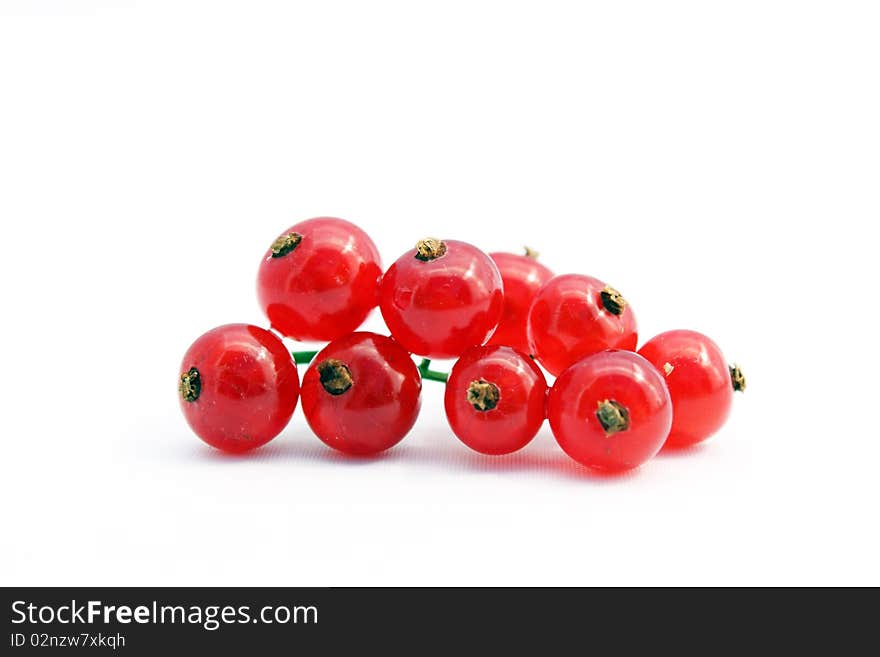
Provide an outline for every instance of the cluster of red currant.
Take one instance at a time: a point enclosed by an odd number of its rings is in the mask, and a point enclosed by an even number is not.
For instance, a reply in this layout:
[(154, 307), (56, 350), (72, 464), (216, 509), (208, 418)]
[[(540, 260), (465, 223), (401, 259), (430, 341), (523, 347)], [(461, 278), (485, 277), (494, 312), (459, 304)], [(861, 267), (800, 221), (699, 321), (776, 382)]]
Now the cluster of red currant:
[[(375, 454), (396, 445), (411, 429), (419, 412), (422, 379), (446, 382), (445, 409), (451, 429), (469, 448), (490, 455), (509, 454), (527, 445), (548, 417), (554, 437), (566, 453), (586, 466), (614, 472), (636, 467), (654, 456), (664, 445), (685, 446), (704, 440), (720, 428), (729, 413), (733, 390), (743, 390), (746, 382), (738, 368), (729, 366), (713, 340), (693, 331), (671, 331), (654, 337), (637, 352), (637, 327), (632, 308), (618, 291), (593, 277), (578, 275), (554, 276), (533, 254), (486, 253), (465, 242), (425, 238), (383, 272), (375, 243), (357, 226), (341, 219), (325, 217), (299, 222), (277, 238), (266, 252), (258, 273), (258, 297), (274, 331), (296, 340), (329, 342), (320, 352), (289, 352), (276, 334), (252, 325), (232, 324), (213, 329), (196, 340), (183, 359), (179, 383), (180, 404), (191, 427), (206, 443), (227, 452), (241, 452), (267, 443), (285, 428), (300, 397), (306, 419), (315, 434), (329, 446), (354, 456)], [(356, 330), (377, 304), (392, 337)], [(430, 369), (431, 358), (457, 358), (448, 376)], [(550, 388), (538, 363), (557, 378)], [(300, 384), (297, 363), (310, 363)], [(411, 355), (424, 357), (418, 367)]]

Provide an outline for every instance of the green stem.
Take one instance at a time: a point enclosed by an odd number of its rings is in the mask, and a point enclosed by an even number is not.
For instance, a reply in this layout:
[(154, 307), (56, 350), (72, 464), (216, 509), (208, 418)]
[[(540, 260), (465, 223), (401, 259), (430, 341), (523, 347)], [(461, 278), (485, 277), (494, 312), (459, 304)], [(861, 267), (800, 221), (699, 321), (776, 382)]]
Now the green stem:
[[(448, 373), (432, 370), (430, 368), (431, 361), (425, 357), (417, 367), (417, 368), (423, 380), (428, 380), (446, 383), (448, 379)], [(292, 355), (296, 364), (309, 364), (313, 359), (317, 355), (318, 351), (293, 351)]]
[(435, 371), (430, 369), (430, 360), (424, 357), (418, 366), (418, 370), (423, 380), (431, 380), (446, 383), (449, 375), (446, 373)]
[(296, 364), (309, 364), (319, 351), (294, 351), (292, 355)]

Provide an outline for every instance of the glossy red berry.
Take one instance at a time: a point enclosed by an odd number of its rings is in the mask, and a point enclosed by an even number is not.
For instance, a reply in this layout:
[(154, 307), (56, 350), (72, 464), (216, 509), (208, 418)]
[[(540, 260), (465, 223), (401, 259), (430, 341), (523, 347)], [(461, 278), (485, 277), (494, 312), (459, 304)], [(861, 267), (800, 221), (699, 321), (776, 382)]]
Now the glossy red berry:
[(672, 403), (662, 376), (646, 359), (630, 351), (606, 351), (589, 356), (566, 369), (555, 382), (548, 396), (548, 416), (554, 436), (565, 452), (575, 460), (588, 467), (613, 472), (637, 467), (651, 458), (660, 450), (669, 432), (672, 420)]
[(493, 345), (472, 348), (464, 353), (451, 370), (445, 390), (445, 409), (450, 426), (458, 438), (469, 447), (481, 453), (493, 455), (508, 454), (525, 446), (539, 430), (545, 417), (546, 382), (542, 372), (529, 357), (508, 347)]
[(536, 256), (527, 250), (527, 256), (508, 253), (491, 253), (490, 256), (498, 267), (503, 281), (504, 301), (502, 317), (496, 330), (488, 343), (509, 346), (525, 354), (530, 354), (526, 325), (529, 308), (539, 288), (553, 277), (553, 273), (546, 267), (537, 261)]
[(455, 358), (471, 347), (484, 344), (497, 326), (503, 306), (502, 279), (497, 267), (490, 257), (470, 244), (452, 240), (425, 239), (419, 242), (416, 248), (407, 252), (391, 265), (382, 280), (380, 294), (380, 309), (392, 336), (409, 352), (432, 358)]
[(711, 339), (695, 331), (683, 330), (673, 330), (656, 336), (642, 346), (639, 353), (654, 365), (664, 376), (673, 403), (673, 419), (671, 431), (666, 444), (671, 447), (686, 447), (702, 441), (714, 434), (726, 421), (731, 407), (733, 391), (745, 389), (745, 380), (738, 368), (729, 366), (720, 349)]
[(537, 292), (529, 312), (527, 325), (531, 352), (546, 369), (555, 375), (559, 375), (568, 366), (589, 355), (608, 349), (635, 350), (638, 338), (636, 320), (631, 307), (618, 292), (601, 281), (588, 276), (571, 274), (553, 277)]
[(294, 411), (299, 393), (299, 382), (296, 367), (289, 353), (279, 338), (264, 329), (244, 324), (229, 324), (214, 329), (204, 334), (193, 343), (183, 358), (178, 384), (180, 402), (185, 418), (195, 433), (209, 445), (226, 452), (242, 452), (265, 444), (283, 430)]
[(394, 446), (408, 433), (417, 418), (420, 406), (421, 378), (410, 354), (391, 338), (368, 332), (356, 332), (332, 342), (316, 355), (303, 378), (302, 387), (302, 407), (307, 420), (314, 433), (329, 446), (351, 455), (372, 455)]
[(284, 335), (298, 340), (329, 341), (347, 334), (358, 328), (378, 301), (377, 288), (382, 272), (379, 252), (369, 236), (352, 223), (337, 218), (320, 217), (300, 222), (280, 235), (265, 254), (258, 271), (258, 295), (260, 304), (273, 327)]

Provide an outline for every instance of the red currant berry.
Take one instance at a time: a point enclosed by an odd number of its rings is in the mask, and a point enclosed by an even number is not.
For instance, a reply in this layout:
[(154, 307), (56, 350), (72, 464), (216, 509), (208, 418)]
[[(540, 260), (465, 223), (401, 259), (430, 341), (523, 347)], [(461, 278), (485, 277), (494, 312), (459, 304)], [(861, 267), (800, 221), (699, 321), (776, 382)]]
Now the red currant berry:
[(539, 288), (554, 275), (549, 269), (537, 261), (536, 254), (527, 249), (527, 256), (507, 253), (491, 253), (490, 256), (498, 267), (503, 281), (504, 303), (502, 317), (496, 330), (488, 344), (495, 344), (509, 346), (523, 353), (530, 353), (526, 327), (527, 316), (531, 304)]
[(391, 266), (383, 277), (380, 293), (380, 309), (392, 336), (409, 352), (432, 358), (456, 358), (470, 347), (484, 344), (496, 327), (500, 318), (503, 304), (502, 280), (497, 267), (489, 256), (470, 244), (451, 240), (426, 239), (419, 242), (416, 248), (406, 253)]
[(459, 439), (472, 449), (485, 454), (496, 455), (511, 453), (525, 446), (537, 434), (545, 417), (546, 382), (543, 374), (531, 359), (509, 347), (493, 345), (473, 348), (465, 352), (452, 368), (445, 390), (445, 409), (450, 426)]
[(303, 378), (302, 387), (302, 407), (307, 420), (314, 433), (329, 446), (351, 455), (372, 455), (394, 446), (408, 433), (417, 418), (420, 406), (421, 379), (410, 354), (391, 338), (368, 332), (356, 332), (332, 342), (316, 355)]
[(668, 391), (661, 375), (648, 361), (635, 353), (623, 351), (606, 351), (588, 357), (567, 368), (555, 382), (548, 395), (548, 416), (554, 436), (564, 451), (576, 461), (591, 468), (615, 472), (637, 467), (651, 458), (660, 450), (669, 433), (672, 420), (672, 405)]
[(209, 445), (227, 452), (242, 452), (265, 444), (281, 432), (293, 414), (299, 396), (299, 382), (296, 367), (289, 353), (279, 338), (264, 329), (246, 324), (229, 324), (211, 330), (196, 340), (185, 354), (179, 379), (179, 397), (185, 418), (195, 433)]
[(344, 220), (330, 217), (320, 217), (298, 223), (279, 236), (265, 254), (258, 273), (258, 295), (260, 304), (273, 327), (284, 335), (299, 340), (329, 341), (350, 333), (359, 327), (378, 302), (377, 288), (382, 272), (380, 256), (372, 240), (358, 227)]
[(683, 330), (673, 330), (656, 336), (641, 347), (639, 353), (654, 365), (665, 377), (673, 405), (673, 419), (671, 431), (666, 444), (670, 447), (686, 447), (702, 441), (714, 434), (726, 422), (732, 403), (733, 390), (745, 390), (745, 379), (737, 367), (730, 368), (718, 346), (709, 338), (695, 331)]
[(608, 349), (635, 350), (637, 343), (637, 329), (635, 317), (630, 306), (618, 292), (601, 281), (588, 276), (568, 274), (552, 278), (538, 292), (529, 311), (527, 326), (531, 352), (545, 368), (555, 375), (559, 375), (565, 368), (586, 356)]

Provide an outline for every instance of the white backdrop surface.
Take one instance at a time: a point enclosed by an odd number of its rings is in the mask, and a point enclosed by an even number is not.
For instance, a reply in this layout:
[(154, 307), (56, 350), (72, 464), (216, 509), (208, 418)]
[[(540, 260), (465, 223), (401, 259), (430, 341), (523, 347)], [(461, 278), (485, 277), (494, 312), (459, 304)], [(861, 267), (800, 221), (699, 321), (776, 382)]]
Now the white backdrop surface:
[[(3, 281), (0, 491), (0, 581), (6, 585), (713, 584), (878, 584), (878, 399), (876, 222), (880, 213), (880, 10), (871, 2), (185, 2), (37, 1), (0, 4), (0, 269)], [(247, 457), (226, 457), (199, 443), (179, 415), (175, 386), (180, 357), (193, 339), (214, 325), (241, 320), (264, 325), (254, 294), (256, 266), (275, 234), (300, 219), (327, 214), (354, 220), (374, 237), (387, 264), (424, 235), (464, 239), (492, 251), (534, 246), (554, 271), (595, 274), (624, 292), (637, 313), (643, 339), (672, 327), (709, 333), (745, 370), (750, 383), (723, 432), (690, 452), (660, 456), (634, 473), (614, 479), (591, 474), (562, 455), (546, 426), (526, 450), (505, 459), (468, 452), (445, 425), (441, 386), (426, 383), (421, 417), (411, 435), (383, 458), (355, 462), (332, 453), (310, 434), (300, 410), (278, 440)]]

